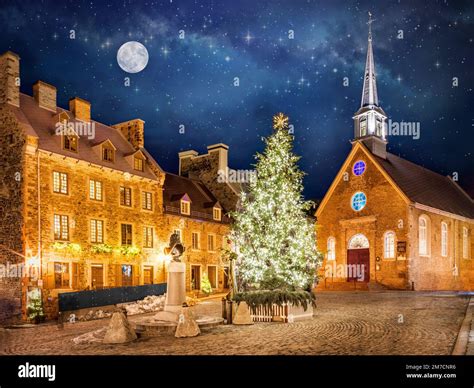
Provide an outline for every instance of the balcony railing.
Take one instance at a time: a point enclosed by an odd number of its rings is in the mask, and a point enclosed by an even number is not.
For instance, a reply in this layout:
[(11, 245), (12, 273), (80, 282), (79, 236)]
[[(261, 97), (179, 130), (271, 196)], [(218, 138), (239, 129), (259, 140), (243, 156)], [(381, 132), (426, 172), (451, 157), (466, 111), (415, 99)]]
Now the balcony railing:
[[(191, 211), (189, 217), (208, 220), (214, 221), (213, 216), (212, 214), (196, 211)], [(165, 212), (169, 213), (180, 214), (180, 208), (166, 205), (165, 208)], [(222, 215), (221, 222), (230, 222), (230, 218)]]

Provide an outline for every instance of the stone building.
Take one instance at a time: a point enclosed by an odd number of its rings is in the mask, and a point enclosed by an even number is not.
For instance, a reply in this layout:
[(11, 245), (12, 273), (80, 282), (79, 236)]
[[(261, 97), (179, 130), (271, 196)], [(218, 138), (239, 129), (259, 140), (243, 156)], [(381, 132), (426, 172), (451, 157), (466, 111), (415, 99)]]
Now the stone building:
[[(0, 55), (0, 234), (0, 322), (24, 314), (29, 293), (41, 289), (44, 305), (50, 317), (56, 314), (58, 294), (62, 292), (165, 282), (168, 259), (164, 253), (174, 230), (180, 229), (187, 250), (184, 257), (188, 270), (188, 291), (199, 286), (203, 273), (210, 273), (211, 284), (217, 289), (226, 289), (226, 269), (220, 261), (221, 248), (228, 230), (227, 210), (200, 181), (165, 173), (144, 147), (144, 121), (136, 119), (110, 126), (94, 121), (91, 117), (91, 103), (77, 97), (69, 100), (69, 110), (57, 107), (55, 87), (39, 80), (33, 87), (33, 97), (20, 93), (20, 58), (11, 51)], [(195, 243), (195, 232), (199, 241)]]
[(437, 290), (472, 290), (474, 286), (474, 267), (472, 233), (474, 226), (474, 201), (453, 179), (441, 175), (387, 152), (387, 116), (379, 104), (372, 47), (372, 37), (369, 29), (368, 49), (361, 106), (354, 116), (355, 133), (351, 151), (316, 211), (317, 222), (316, 226), (317, 240), (320, 251), (326, 253), (320, 273), (319, 289), (367, 289), (384, 287), (396, 289)]

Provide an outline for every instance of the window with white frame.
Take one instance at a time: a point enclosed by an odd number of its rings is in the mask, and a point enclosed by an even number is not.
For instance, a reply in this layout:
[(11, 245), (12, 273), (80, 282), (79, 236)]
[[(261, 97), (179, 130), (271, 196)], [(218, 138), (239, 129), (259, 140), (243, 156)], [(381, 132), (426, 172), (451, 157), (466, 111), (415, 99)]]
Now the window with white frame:
[(333, 237), (329, 237), (327, 241), (327, 260), (335, 260), (336, 255), (335, 254), (335, 249), (336, 239)]
[(143, 246), (146, 248), (153, 248), (153, 227), (149, 227), (145, 226), (143, 230)]
[(55, 171), (53, 171), (53, 192), (56, 193), (64, 194), (68, 194), (68, 177), (66, 173), (59, 172)]
[(442, 222), (441, 225), (441, 254), (443, 257), (447, 257), (448, 253), (448, 226), (446, 222)]
[(392, 259), (395, 258), (395, 233), (391, 231), (389, 231), (385, 233), (384, 238), (384, 258), (388, 259)]
[(462, 238), (462, 255), (463, 259), (468, 259), (469, 255), (469, 232), (467, 227), (463, 227)]
[(186, 215), (190, 215), (190, 202), (185, 200), (181, 200), (180, 206), (180, 210), (181, 214)]
[(102, 201), (102, 182), (95, 180), (90, 180), (89, 194), (89, 198), (92, 200)]
[(215, 251), (215, 235), (213, 234), (208, 234), (208, 251), (212, 252)]
[(427, 217), (422, 215), (419, 219), (419, 254), (422, 256), (428, 256), (429, 254), (429, 238), (430, 240), (429, 231), (429, 221)]
[(219, 208), (213, 208), (213, 219), (217, 221), (221, 221), (221, 209)]
[(150, 192), (142, 192), (142, 208), (145, 210), (152, 210), (152, 193)]
[(103, 238), (103, 230), (104, 232), (103, 224), (103, 220), (91, 219), (90, 222), (90, 239), (92, 243), (103, 243), (104, 239)]
[(57, 240), (65, 240), (63, 241), (69, 240), (69, 217), (66, 215), (54, 214), (54, 238)]
[(192, 232), (192, 249), (198, 250), (200, 249), (199, 238), (199, 233), (197, 232)]

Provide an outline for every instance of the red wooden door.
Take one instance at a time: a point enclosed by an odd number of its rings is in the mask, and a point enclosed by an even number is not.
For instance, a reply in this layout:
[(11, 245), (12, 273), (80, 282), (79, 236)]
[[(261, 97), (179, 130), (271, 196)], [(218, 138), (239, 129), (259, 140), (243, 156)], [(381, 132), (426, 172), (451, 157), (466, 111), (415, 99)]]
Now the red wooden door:
[(369, 248), (365, 249), (349, 249), (347, 252), (347, 281), (369, 282), (370, 278), (370, 261)]

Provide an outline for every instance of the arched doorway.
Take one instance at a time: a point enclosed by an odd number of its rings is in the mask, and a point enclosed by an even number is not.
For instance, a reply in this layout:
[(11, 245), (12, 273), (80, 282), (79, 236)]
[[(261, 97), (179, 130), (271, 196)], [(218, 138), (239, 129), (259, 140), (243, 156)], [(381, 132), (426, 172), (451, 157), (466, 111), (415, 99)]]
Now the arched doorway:
[(370, 278), (370, 265), (369, 242), (365, 235), (359, 233), (352, 236), (348, 242), (347, 257), (347, 281), (369, 282)]

